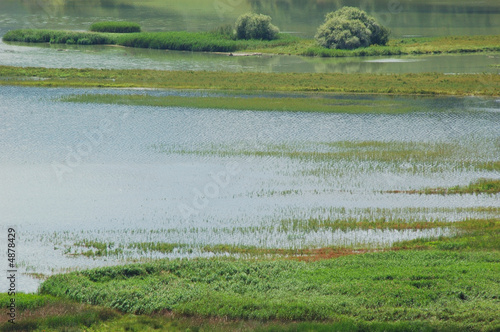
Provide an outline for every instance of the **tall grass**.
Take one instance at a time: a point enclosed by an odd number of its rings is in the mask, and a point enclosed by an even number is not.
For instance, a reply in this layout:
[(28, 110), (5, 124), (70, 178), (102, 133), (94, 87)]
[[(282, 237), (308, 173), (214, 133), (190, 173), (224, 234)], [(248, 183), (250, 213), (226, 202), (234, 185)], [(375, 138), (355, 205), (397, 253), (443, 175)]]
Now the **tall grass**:
[(366, 322), (415, 322), (452, 326), (474, 330), (493, 328), (499, 324), (497, 313), (500, 308), (496, 297), (500, 290), (496, 280), (500, 258), (498, 253), (483, 253), (434, 250), (430, 251), (405, 251), (346, 256), (337, 259), (306, 263), (284, 260), (266, 261), (200, 260), (180, 261), (158, 261), (153, 263), (96, 269), (51, 277), (41, 285), (41, 292), (69, 298), (82, 302), (98, 304), (132, 313), (150, 313), (170, 310), (179, 314), (264, 320), (305, 321), (339, 320), (349, 318)]
[(141, 30), (140, 25), (136, 23), (132, 22), (127, 22), (120, 21), (116, 22), (101, 22), (93, 23), (90, 28), (90, 31), (98, 32), (121, 33), (127, 33), (140, 32)]
[(116, 38), (107, 34), (88, 32), (60, 31), (56, 30), (34, 29), (23, 29), (21, 30), (12, 30), (6, 33), (3, 37), (3, 41), (11, 41), (35, 43), (73, 44), (87, 45), (106, 44), (116, 44)]

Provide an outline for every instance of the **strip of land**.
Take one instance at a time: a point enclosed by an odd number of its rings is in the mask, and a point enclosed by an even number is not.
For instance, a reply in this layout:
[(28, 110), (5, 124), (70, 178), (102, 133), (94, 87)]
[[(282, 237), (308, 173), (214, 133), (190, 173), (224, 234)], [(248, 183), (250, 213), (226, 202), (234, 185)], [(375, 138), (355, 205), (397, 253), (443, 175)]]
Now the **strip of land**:
[(3, 41), (38, 43), (95, 45), (100, 44), (117, 45), (142, 48), (212, 52), (252, 52), (309, 56), (334, 57), (359, 56), (368, 56), (418, 54), (464, 53), (475, 52), (493, 52), (500, 51), (500, 35), (428, 37), (414, 38), (392, 39), (384, 46), (374, 45), (352, 50), (330, 49), (318, 46), (315, 40), (298, 38), (284, 33), (280, 34), (278, 39), (269, 41), (261, 40), (238, 40), (231, 36), (213, 32), (195, 32), (179, 31), (159, 32), (117, 33), (85, 32), (58, 30), (26, 29), (8, 31), (3, 37)]
[(0, 66), (0, 85), (14, 85), (48, 87), (93, 87), (128, 88), (196, 89), (246, 91), (314, 92), (357, 93), (415, 95), (473, 95), (500, 96), (500, 75), (490, 74), (472, 74), (450, 75), (435, 73), (407, 74), (376, 74), (306, 73), (244, 73), (193, 71), (125, 70), (113, 69), (72, 69)]

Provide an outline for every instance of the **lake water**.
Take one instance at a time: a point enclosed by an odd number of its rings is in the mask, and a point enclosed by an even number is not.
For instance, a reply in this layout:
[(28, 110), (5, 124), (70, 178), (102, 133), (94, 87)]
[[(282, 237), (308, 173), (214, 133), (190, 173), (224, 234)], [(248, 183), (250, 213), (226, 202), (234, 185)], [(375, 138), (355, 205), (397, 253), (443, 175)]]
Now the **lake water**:
[[(192, 31), (206, 31), (224, 24), (233, 24), (240, 14), (251, 11), (268, 14), (282, 31), (305, 37), (312, 37), (327, 13), (344, 5), (357, 6), (365, 10), (391, 29), (392, 37), (494, 34), (500, 33), (500, 2), (493, 0), (484, 0), (480, 2), (469, 0), (452, 1), (368, 0), (323, 1), (313, 0), (296, 1), (292, 0), (192, 0), (174, 1), (152, 0), (147, 1), (117, 0), (100, 1), (96, 0), (1, 0), (0, 5), (0, 36), (9, 30), (20, 28), (38, 28), (87, 30), (93, 22), (109, 20), (129, 20), (138, 22), (147, 31), (187, 30)], [(385, 58), (380, 57), (328, 59), (290, 56), (234, 57), (220, 55), (183, 52), (172, 52), (95, 46), (35, 45), (38, 47), (29, 47), (0, 43), (0, 64), (18, 66), (113, 68), (133, 68), (175, 70), (217, 70), (240, 71), (283, 72), (401, 73), (418, 72), (464, 73), (498, 72), (499, 55), (495, 54), (426, 56), (415, 57), (409, 56)]]
[[(320, 247), (330, 245), (385, 246), (399, 240), (450, 234), (447, 228), (423, 230), (375, 230), (285, 229), (289, 220), (315, 218), (345, 219), (382, 218), (388, 220), (455, 221), (467, 218), (497, 215), (500, 207), (499, 195), (469, 195), (427, 196), (381, 193), (387, 190), (421, 189), (427, 187), (464, 185), (480, 177), (498, 177), (498, 173), (461, 166), (464, 161), (476, 162), (498, 160), (500, 153), (500, 101), (493, 98), (431, 98), (397, 97), (413, 105), (424, 105), (425, 110), (406, 114), (331, 114), (288, 112), (265, 112), (62, 103), (55, 99), (73, 93), (150, 93), (154, 95), (179, 94), (188, 96), (199, 92), (28, 88), (2, 86), (0, 91), (0, 210), (4, 223), (17, 229), (19, 266), (22, 271), (49, 274), (76, 268), (113, 264), (136, 258), (209, 256), (214, 254), (198, 251), (199, 246), (210, 244), (230, 244), (277, 248)], [(366, 141), (421, 144), (450, 144), (456, 148), (446, 160), (425, 161), (399, 160), (388, 162), (347, 158), (324, 160), (294, 158), (285, 151), (332, 151), (331, 144), (344, 141), (357, 143)], [(117, 257), (94, 258), (74, 257), (75, 244), (84, 240), (96, 240), (117, 245), (139, 242), (165, 242), (187, 244), (192, 250), (177, 250), (169, 254), (150, 253), (142, 255), (133, 249)], [(21, 290), (34, 291), (39, 283), (24, 276), (19, 286)], [(284, 151), (282, 156), (270, 155), (255, 156), (251, 153), (274, 150)]]
[[(451, 234), (448, 227), (423, 230), (333, 230), (326, 227), (291, 226), (294, 220), (353, 220), (456, 221), (470, 218), (499, 216), (500, 195), (464, 195), (432, 196), (383, 193), (387, 191), (464, 185), (481, 177), (499, 178), (498, 173), (467, 165), (500, 159), (500, 100), (493, 98), (462, 98), (384, 97), (362, 96), (358, 98), (396, 98), (420, 110), (406, 114), (332, 114), (289, 112), (266, 112), (62, 103), (55, 99), (74, 93), (147, 93), (153, 95), (215, 95), (219, 93), (179, 91), (137, 90), (51, 89), (0, 86), (0, 210), (3, 232), (12, 225), (18, 233), (18, 265), (23, 274), (18, 284), (19, 291), (35, 291), (40, 281), (30, 278), (28, 273), (52, 274), (74, 269), (122, 263), (143, 258), (214, 256), (200, 248), (204, 245), (229, 244), (276, 248), (297, 248), (335, 245), (361, 247), (387, 246), (396, 241)], [(87, 0), (1, 0), (0, 5), (0, 35), (15, 28), (87, 29), (93, 21), (128, 20), (139, 22), (146, 31), (178, 30), (205, 31), (223, 24), (233, 23), (238, 15), (251, 10), (270, 15), (281, 30), (311, 38), (326, 13), (343, 5), (357, 5), (376, 17), (398, 37), (415, 36), (494, 34), (500, 33), (500, 4), (496, 0), (472, 1), (398, 1), (191, 0), (175, 1)], [(0, 42), (0, 65), (93, 68), (140, 68), (174, 70), (227, 70), (232, 71), (382, 73), (426, 72), (461, 73), (498, 72), (498, 54), (489, 54), (322, 59), (288, 56), (230, 57), (221, 55), (130, 49), (116, 47), (7, 44)], [(364, 160), (352, 156), (330, 159), (296, 157), (303, 153), (389, 151), (401, 145), (419, 150), (444, 147), (443, 158)], [(86, 240), (102, 241), (124, 249), (123, 254), (91, 258), (76, 254), (88, 249), (78, 244)], [(184, 245), (167, 254), (129, 249), (128, 244), (140, 242), (166, 242)], [(362, 142), (374, 142), (361, 149)], [(2, 249), (0, 259), (7, 261)]]

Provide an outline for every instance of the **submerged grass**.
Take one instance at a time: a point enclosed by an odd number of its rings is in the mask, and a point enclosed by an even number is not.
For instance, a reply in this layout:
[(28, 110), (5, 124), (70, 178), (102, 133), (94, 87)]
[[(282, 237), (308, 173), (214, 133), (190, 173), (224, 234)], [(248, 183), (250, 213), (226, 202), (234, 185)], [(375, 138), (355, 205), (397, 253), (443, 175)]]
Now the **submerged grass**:
[(11, 85), (54, 87), (62, 86), (75, 87), (110, 87), (123, 88), (127, 87), (224, 90), (237, 91), (287, 91), (355, 93), (438, 95), (487, 95), (496, 96), (500, 95), (500, 75), (486, 74), (476, 74), (448, 75), (436, 73), (408, 74), (348, 74), (332, 73), (324, 74), (302, 73), (239, 73), (195, 71), (122, 70), (114, 69), (107, 70), (95, 69), (68, 69), (0, 66), (0, 84)]
[(398, 193), (421, 194), (439, 194), (443, 195), (452, 194), (477, 194), (481, 193), (492, 194), (500, 193), (500, 179), (491, 179), (481, 178), (474, 182), (472, 182), (466, 186), (456, 186), (449, 188), (428, 188), (421, 190), (397, 191), (389, 191), (389, 193)]
[[(500, 163), (496, 161), (488, 162), (481, 161), (482, 156), (478, 155), (478, 151), (472, 146), (463, 145), (456, 142), (412, 142), (390, 141), (338, 141), (334, 142), (316, 142), (311, 146), (301, 146), (266, 144), (261, 144), (240, 148), (219, 145), (196, 149), (189, 149), (161, 144), (152, 145), (153, 149), (160, 153), (177, 154), (192, 154), (206, 156), (243, 156), (289, 158), (309, 162), (321, 162), (325, 164), (307, 170), (305, 174), (320, 176), (327, 175), (332, 172), (337, 174), (338, 170), (331, 167), (334, 163), (351, 161), (362, 162), (383, 163), (384, 165), (372, 164), (372, 169), (381, 168), (386, 169), (387, 165), (391, 165), (401, 172), (418, 172), (423, 170), (428, 171), (439, 171), (446, 167), (452, 167), (456, 169), (470, 169), (492, 171), (500, 171)], [(477, 161), (470, 157), (475, 156)]]
[(374, 100), (338, 99), (326, 98), (319, 96), (313, 96), (301, 98), (274, 97), (199, 97), (165, 96), (161, 97), (146, 95), (124, 95), (102, 94), (86, 94), (82, 95), (76, 95), (66, 96), (59, 99), (60, 101), (69, 102), (92, 103), (169, 107), (207, 108), (220, 109), (267, 111), (290, 111), (336, 113), (387, 113), (394, 114), (415, 111), (417, 107), (410, 107), (406, 104), (400, 101), (392, 100)]

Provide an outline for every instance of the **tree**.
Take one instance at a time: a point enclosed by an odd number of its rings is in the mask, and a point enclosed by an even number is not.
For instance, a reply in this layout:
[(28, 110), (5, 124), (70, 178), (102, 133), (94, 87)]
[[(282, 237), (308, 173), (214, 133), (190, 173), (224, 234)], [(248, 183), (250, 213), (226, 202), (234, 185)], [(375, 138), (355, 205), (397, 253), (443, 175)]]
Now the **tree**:
[(275, 26), (271, 24), (271, 17), (266, 15), (251, 13), (247, 13), (240, 16), (237, 20), (235, 26), (237, 39), (258, 39), (269, 40), (276, 39), (279, 33), (279, 29)]
[(325, 18), (325, 23), (319, 27), (315, 37), (316, 41), (322, 46), (334, 49), (351, 49), (359, 47), (365, 47), (373, 44), (384, 45), (388, 42), (389, 30), (381, 25), (372, 17), (365, 12), (355, 7), (344, 7), (336, 11), (328, 13)]

